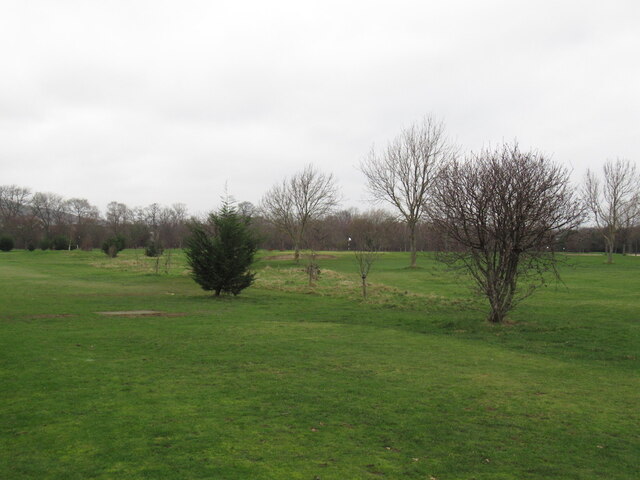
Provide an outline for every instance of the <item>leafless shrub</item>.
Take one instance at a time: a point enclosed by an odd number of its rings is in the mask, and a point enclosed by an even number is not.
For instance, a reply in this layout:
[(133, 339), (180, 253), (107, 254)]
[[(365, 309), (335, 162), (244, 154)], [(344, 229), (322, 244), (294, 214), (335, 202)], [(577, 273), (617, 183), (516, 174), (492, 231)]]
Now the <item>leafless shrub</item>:
[(380, 254), (380, 250), (378, 245), (371, 237), (367, 237), (364, 241), (359, 244), (357, 249), (354, 253), (362, 284), (362, 295), (365, 300), (367, 297), (367, 278), (370, 270), (374, 263), (378, 258)]
[(495, 150), (485, 150), (462, 161), (455, 161), (445, 168), (435, 190), (432, 220), (437, 227), (454, 242), (452, 250), (442, 254), (440, 258), (450, 264), (461, 266), (472, 276), (480, 293), (488, 299), (490, 306), (489, 322), (501, 323), (518, 301), (529, 295), (544, 282), (544, 273), (551, 272), (557, 276), (554, 244), (557, 235), (578, 225), (582, 217), (582, 207), (569, 183), (568, 171), (538, 152), (521, 152), (516, 144), (506, 144)]

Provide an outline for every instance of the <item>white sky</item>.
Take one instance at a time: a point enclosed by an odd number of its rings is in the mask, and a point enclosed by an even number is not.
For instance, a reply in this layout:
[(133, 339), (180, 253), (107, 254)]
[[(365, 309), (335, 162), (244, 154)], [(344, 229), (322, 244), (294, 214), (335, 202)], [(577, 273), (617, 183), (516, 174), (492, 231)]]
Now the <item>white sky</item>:
[(445, 121), (448, 132), (464, 151), (517, 138), (522, 149), (537, 148), (572, 169), (578, 182), (587, 167), (598, 168), (608, 158), (640, 159), (640, 2), (636, 1), (305, 1), (59, 1), (4, 0), (0, 2), (0, 182), (87, 199), (102, 210), (112, 199), (132, 206), (184, 202), (194, 214), (217, 207), (226, 181), (234, 198), (255, 203), (272, 184), (311, 163), (337, 177), (347, 205), (368, 209), (363, 177), (356, 167), (372, 145), (382, 146), (403, 128), (429, 114)]

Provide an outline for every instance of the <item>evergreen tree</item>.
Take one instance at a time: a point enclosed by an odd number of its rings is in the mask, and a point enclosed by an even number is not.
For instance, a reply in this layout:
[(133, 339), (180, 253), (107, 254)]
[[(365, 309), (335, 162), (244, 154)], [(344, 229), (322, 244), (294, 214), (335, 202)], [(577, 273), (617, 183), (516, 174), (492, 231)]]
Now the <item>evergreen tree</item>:
[(191, 225), (191, 236), (185, 249), (187, 260), (191, 268), (193, 278), (204, 290), (213, 291), (217, 297), (221, 292), (236, 295), (253, 283), (255, 274), (248, 271), (254, 260), (254, 256), (257, 250), (257, 242), (249, 228), (250, 219), (237, 213), (236, 209), (229, 201), (225, 201), (219, 211), (210, 215), (208, 224), (196, 223)]

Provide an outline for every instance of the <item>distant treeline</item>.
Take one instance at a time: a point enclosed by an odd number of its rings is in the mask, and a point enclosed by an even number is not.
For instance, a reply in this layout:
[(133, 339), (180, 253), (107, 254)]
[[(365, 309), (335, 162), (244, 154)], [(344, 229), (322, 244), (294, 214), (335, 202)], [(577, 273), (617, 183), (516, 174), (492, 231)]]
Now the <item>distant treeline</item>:
[[(123, 203), (112, 201), (103, 213), (86, 199), (74, 198), (67, 199), (55, 193), (31, 192), (28, 188), (8, 185), (0, 187), (0, 236), (12, 237), (16, 248), (41, 249), (87, 249), (100, 248), (108, 237), (123, 236), (127, 248), (145, 248), (151, 241), (166, 248), (181, 248), (189, 234), (189, 223), (192, 219), (184, 204), (163, 205), (156, 203), (143, 207), (130, 207)], [(366, 211), (350, 208), (335, 211), (313, 221), (305, 235), (304, 248), (316, 250), (355, 250), (362, 246), (365, 238), (375, 238), (378, 249), (390, 251), (409, 251), (409, 238), (406, 224), (386, 210), (374, 209)], [(251, 226), (259, 236), (261, 248), (273, 250), (288, 250), (293, 248), (290, 238), (278, 229), (263, 216), (258, 208), (249, 202), (241, 202), (236, 205), (241, 214), (251, 217)], [(591, 227), (584, 227), (558, 238), (557, 245), (559, 251), (580, 252), (599, 252), (605, 249), (604, 241), (601, 230)], [(435, 251), (447, 250), (448, 246), (444, 237), (427, 223), (419, 223), (416, 237), (418, 250)], [(640, 253), (640, 225), (621, 230), (617, 240), (616, 251), (620, 253)]]

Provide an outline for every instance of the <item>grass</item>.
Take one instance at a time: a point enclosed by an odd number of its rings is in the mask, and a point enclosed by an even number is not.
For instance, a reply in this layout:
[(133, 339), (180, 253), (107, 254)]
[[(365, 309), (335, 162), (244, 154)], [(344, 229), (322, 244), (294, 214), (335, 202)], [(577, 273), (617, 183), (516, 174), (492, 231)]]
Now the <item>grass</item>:
[[(565, 285), (549, 285), (518, 307), (504, 327), (486, 324), (484, 303), (471, 299), (466, 279), (452, 275), (426, 255), (417, 269), (406, 269), (406, 254), (384, 254), (370, 272), (370, 299), (362, 301), (354, 259), (346, 252), (320, 262), (322, 273), (317, 286), (310, 288), (301, 269), (288, 260), (261, 260), (257, 284), (236, 298), (212, 298), (188, 277), (180, 252), (161, 265), (129, 249), (113, 260), (97, 252), (11, 252), (0, 255), (0, 382), (3, 400), (0, 404), (0, 479), (43, 479), (365, 479), (369, 478), (462, 479), (632, 479), (640, 469), (640, 362), (640, 257), (617, 257), (615, 265), (604, 265), (604, 257), (572, 257), (562, 271)], [(98, 311), (160, 310), (163, 316), (103, 316)]]

